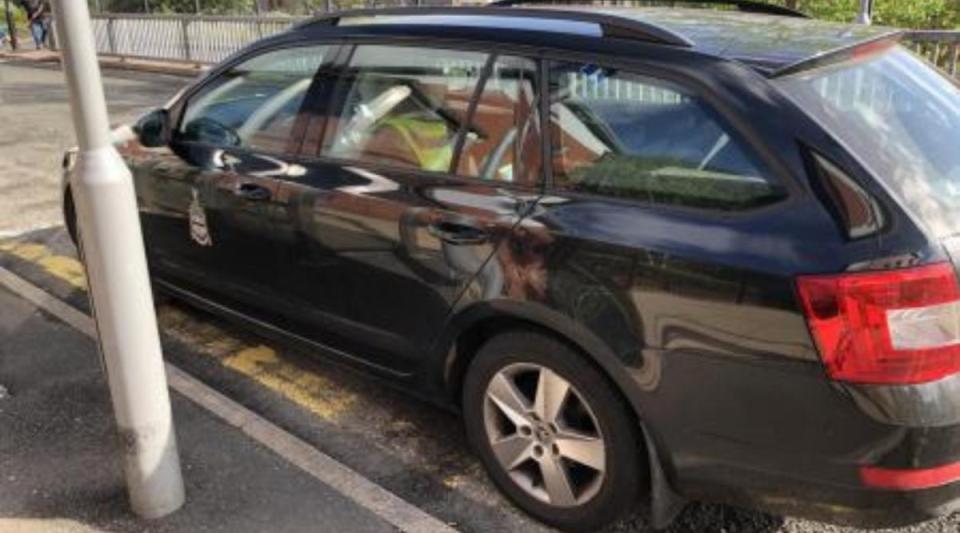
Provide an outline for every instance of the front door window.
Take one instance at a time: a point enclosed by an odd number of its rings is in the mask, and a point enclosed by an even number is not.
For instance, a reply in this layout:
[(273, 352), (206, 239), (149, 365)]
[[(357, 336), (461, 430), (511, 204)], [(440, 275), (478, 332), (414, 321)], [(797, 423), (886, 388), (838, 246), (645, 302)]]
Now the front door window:
[(233, 148), (242, 148), (271, 153), (293, 152), (299, 147), (294, 136), (294, 128), (308, 90), (319, 67), (329, 55), (327, 46), (310, 46), (267, 52), (231, 68), (190, 98), (178, 133), (180, 140)]

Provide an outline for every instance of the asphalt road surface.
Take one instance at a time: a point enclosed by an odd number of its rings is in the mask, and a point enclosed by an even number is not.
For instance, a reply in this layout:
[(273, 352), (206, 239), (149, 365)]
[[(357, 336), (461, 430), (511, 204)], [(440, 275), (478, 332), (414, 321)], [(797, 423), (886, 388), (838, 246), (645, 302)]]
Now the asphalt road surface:
[[(463, 531), (541, 531), (545, 529), (516, 511), (490, 484), (475, 458), (467, 452), (460, 424), (453, 415), (392, 391), (389, 387), (308, 355), (284, 348), (209, 315), (170, 302), (158, 308), (166, 355), (173, 363), (410, 502)], [(73, 249), (61, 228), (58, 168), (62, 151), (74, 142), (63, 75), (53, 68), (0, 62), (0, 263), (79, 309), (86, 311), (85, 282)], [(778, 533), (821, 532), (853, 532), (858, 530), (793, 519), (785, 519), (719, 505), (691, 504), (671, 527), (670, 532)], [(114, 123), (129, 121), (143, 111), (161, 104), (188, 81), (184, 78), (154, 74), (106, 72), (105, 84)], [(960, 532), (960, 514), (897, 531), (901, 533)], [(643, 508), (634, 517), (610, 529), (617, 532), (650, 532)], [(0, 517), (4, 501), (0, 495)]]
[[(0, 172), (0, 236), (14, 234), (27, 230), (61, 223), (60, 200), (58, 195), (59, 169), (62, 152), (75, 143), (66, 87), (63, 74), (51, 66), (46, 68), (28, 67), (0, 63)], [(106, 79), (106, 91), (112, 123), (121, 123), (133, 120), (143, 111), (165, 103), (187, 80), (181, 77), (122, 72), (112, 72)]]

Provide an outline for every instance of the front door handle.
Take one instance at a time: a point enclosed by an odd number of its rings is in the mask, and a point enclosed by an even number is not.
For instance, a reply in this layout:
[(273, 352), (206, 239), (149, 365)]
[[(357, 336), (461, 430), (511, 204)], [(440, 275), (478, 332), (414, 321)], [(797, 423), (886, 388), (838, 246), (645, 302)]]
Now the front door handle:
[(483, 244), (489, 241), (490, 236), (484, 229), (468, 224), (458, 222), (444, 221), (439, 221), (428, 226), (428, 230), (431, 235), (448, 244), (457, 245), (476, 245)]
[(234, 190), (234, 194), (245, 199), (253, 201), (265, 201), (270, 199), (272, 195), (271, 191), (267, 188), (254, 183), (240, 183)]

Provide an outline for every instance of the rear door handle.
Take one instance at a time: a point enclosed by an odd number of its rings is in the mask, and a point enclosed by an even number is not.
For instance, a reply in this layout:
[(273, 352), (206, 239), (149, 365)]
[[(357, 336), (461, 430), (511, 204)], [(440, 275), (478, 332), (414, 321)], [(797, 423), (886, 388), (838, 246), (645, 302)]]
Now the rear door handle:
[(489, 234), (485, 230), (470, 224), (447, 221), (439, 221), (428, 226), (428, 230), (433, 236), (446, 243), (454, 245), (476, 245), (483, 244), (489, 241)]
[(253, 201), (265, 201), (270, 199), (272, 195), (271, 191), (267, 188), (254, 183), (240, 183), (234, 190), (234, 194), (245, 199)]

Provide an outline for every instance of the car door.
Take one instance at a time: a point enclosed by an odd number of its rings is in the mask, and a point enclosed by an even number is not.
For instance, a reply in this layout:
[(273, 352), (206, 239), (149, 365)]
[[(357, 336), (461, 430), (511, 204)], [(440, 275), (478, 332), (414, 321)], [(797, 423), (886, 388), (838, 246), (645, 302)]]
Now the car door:
[(510, 235), (538, 195), (541, 185), (541, 129), (537, 104), (539, 95), (535, 61), (477, 51), (369, 44), (357, 46), (342, 67), (343, 73), (328, 99), (330, 105), (320, 127), (324, 133), (302, 179), (290, 180), (298, 206), (299, 238), (296, 260), (286, 264), (285, 289), (293, 326), (301, 334), (393, 372), (412, 373), (458, 297), (466, 291), (498, 294), (505, 282), (502, 273), (484, 271), (488, 259)]
[[(293, 243), (295, 213), (282, 177), (301, 174), (303, 167), (294, 160), (309, 117), (309, 105), (322, 64), (331, 58), (335, 48), (317, 45), (275, 49), (252, 56), (225, 70), (187, 97), (179, 124), (172, 137), (169, 157), (159, 163), (143, 188), (146, 236), (152, 244), (152, 261), (161, 278), (180, 287), (255, 315), (273, 307), (278, 265)], [(167, 217), (153, 214), (161, 210)]]

